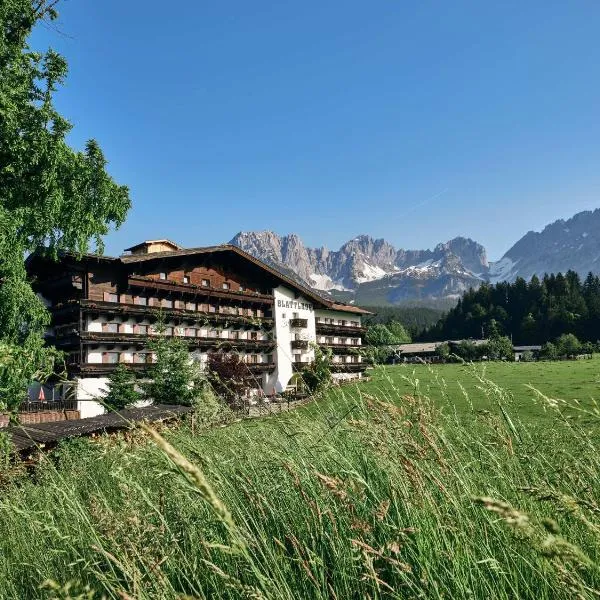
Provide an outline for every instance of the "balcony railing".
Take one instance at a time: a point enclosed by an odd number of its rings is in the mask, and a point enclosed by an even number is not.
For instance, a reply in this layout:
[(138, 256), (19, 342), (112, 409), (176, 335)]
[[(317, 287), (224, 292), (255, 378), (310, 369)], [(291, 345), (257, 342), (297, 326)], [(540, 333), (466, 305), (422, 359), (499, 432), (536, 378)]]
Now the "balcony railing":
[(294, 349), (308, 349), (309, 345), (309, 344), (308, 340), (292, 340), (291, 343), (291, 347)]
[(43, 401), (35, 400), (36, 401), (27, 400), (22, 403), (19, 408), (19, 412), (24, 413), (31, 413), (51, 411), (76, 410), (77, 408), (77, 400), (73, 398), (71, 399), (63, 399)]
[(346, 325), (335, 323), (326, 323), (322, 321), (316, 321), (316, 328), (317, 332), (324, 333), (333, 333), (356, 334), (363, 334), (366, 332), (366, 328), (361, 326), (352, 325), (346, 324)]
[(272, 295), (268, 294), (262, 294), (257, 292), (226, 290), (209, 286), (203, 286), (167, 280), (161, 280), (137, 275), (128, 277), (128, 286), (135, 287), (180, 292), (194, 295), (195, 296), (209, 296), (223, 298), (229, 298), (240, 299), (256, 303), (273, 304), (274, 300)]
[[(82, 310), (88, 313), (130, 315), (149, 316), (155, 317), (160, 314), (166, 317), (185, 319), (193, 321), (204, 320), (211, 322), (222, 322), (239, 323), (252, 327), (271, 328), (274, 322), (272, 317), (231, 314), (216, 312), (152, 306), (126, 303), (116, 303), (104, 301), (96, 301), (82, 298), (81, 303)], [(63, 310), (76, 308), (78, 304), (74, 303), (52, 310)]]
[(290, 319), (289, 324), (290, 322), (290, 327), (295, 328), (307, 328), (308, 326), (308, 319), (296, 318), (292, 318), (294, 319)]

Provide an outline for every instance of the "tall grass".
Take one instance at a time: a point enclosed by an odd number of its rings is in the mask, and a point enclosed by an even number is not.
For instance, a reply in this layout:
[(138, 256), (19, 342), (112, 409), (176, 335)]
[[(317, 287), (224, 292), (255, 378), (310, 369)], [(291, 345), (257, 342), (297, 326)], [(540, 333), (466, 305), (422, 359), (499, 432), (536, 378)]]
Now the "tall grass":
[[(273, 599), (334, 598), (522, 598), (549, 599), (598, 597), (600, 588), (599, 557), (600, 527), (599, 482), (600, 468), (595, 414), (585, 413), (583, 420), (558, 415), (552, 427), (521, 422), (513, 410), (511, 397), (476, 369), (470, 374), (494, 403), (495, 410), (452, 411), (452, 397), (445, 397), (446, 409), (438, 411), (422, 391), (423, 385), (406, 370), (412, 394), (401, 396), (390, 379), (373, 395), (341, 389), (295, 412), (198, 431), (185, 424), (159, 432), (141, 428), (125, 435), (70, 442), (43, 459), (32, 477), (18, 479), (4, 489), (0, 502), (0, 597), (5, 598), (118, 598), (153, 599), (264, 598)], [(433, 369), (426, 384), (438, 386), (444, 394), (445, 383)], [(554, 411), (558, 406), (539, 396)]]

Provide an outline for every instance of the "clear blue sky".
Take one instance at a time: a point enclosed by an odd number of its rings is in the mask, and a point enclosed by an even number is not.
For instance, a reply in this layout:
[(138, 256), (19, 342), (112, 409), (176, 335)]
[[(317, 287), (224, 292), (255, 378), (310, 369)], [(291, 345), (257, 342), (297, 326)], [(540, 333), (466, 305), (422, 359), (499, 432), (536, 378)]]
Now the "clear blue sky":
[(107, 252), (114, 253), (145, 238), (168, 237), (186, 246), (222, 243), (241, 230), (270, 229), (282, 234), (296, 231), (307, 244), (335, 247), (362, 232), (381, 237), (402, 248), (426, 248), (461, 234), (485, 244), (491, 259), (498, 259), (520, 236), (555, 219), (600, 206), (600, 4), (597, 0), (505, 2), (298, 1), (160, 2), (153, 0), (62, 0), (59, 23), (38, 28), (31, 42), (35, 48), (54, 47), (67, 57), (71, 73), (56, 102), (61, 110), (75, 125), (70, 142), (80, 148), (89, 137), (98, 139), (108, 159), (111, 175), (130, 188), (134, 206), (125, 225), (107, 238)]

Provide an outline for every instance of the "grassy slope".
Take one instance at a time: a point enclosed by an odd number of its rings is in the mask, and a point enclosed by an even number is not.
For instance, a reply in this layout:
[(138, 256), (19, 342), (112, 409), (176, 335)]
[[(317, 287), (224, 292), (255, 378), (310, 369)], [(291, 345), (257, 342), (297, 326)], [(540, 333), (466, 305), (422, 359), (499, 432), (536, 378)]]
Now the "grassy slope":
[[(386, 391), (393, 385), (400, 395), (414, 393), (414, 385), (409, 380), (419, 380), (418, 391), (432, 398), (440, 408), (455, 408), (460, 412), (468, 411), (472, 403), (477, 410), (490, 409), (496, 407), (496, 397), (486, 393), (484, 387), (475, 375), (477, 373), (494, 382), (509, 392), (513, 398), (512, 409), (524, 420), (536, 420), (556, 417), (546, 410), (535, 392), (529, 386), (539, 390), (549, 397), (581, 402), (583, 406), (591, 407), (596, 399), (600, 399), (600, 356), (592, 360), (528, 363), (503, 363), (497, 362), (481, 363), (471, 366), (448, 364), (433, 367), (426, 365), (401, 365), (383, 368), (371, 372), (371, 380), (361, 386), (362, 390), (377, 394)], [(466, 399), (463, 389), (467, 392), (470, 400)]]
[[(0, 500), (0, 598), (75, 597), (89, 585), (88, 598), (240, 598), (298, 599), (319, 598), (588, 598), (600, 585), (597, 563), (600, 557), (600, 457), (593, 436), (554, 415), (551, 428), (548, 414), (521, 394), (525, 381), (539, 386), (552, 396), (594, 396), (596, 360), (585, 363), (487, 366), (488, 374), (514, 391), (515, 401), (461, 366), (450, 365), (436, 369), (396, 367), (374, 374), (372, 382), (331, 391), (327, 398), (293, 413), (194, 433), (187, 425), (164, 433), (200, 470), (181, 460), (179, 469), (141, 432), (91, 443), (83, 440), (71, 443), (58, 456), (58, 470), (48, 463), (39, 470), (37, 482), (26, 481), (7, 489)], [(570, 546), (544, 528), (543, 518), (555, 518)], [(524, 512), (516, 512), (499, 502), (486, 501), (485, 508), (472, 499), (480, 495), (506, 501)], [(60, 590), (40, 592), (39, 585), (50, 578)], [(455, 380), (461, 379), (471, 400), (466, 400)], [(429, 386), (434, 403), (422, 397)], [(567, 379), (583, 388), (571, 391)], [(405, 395), (418, 388), (417, 399)]]

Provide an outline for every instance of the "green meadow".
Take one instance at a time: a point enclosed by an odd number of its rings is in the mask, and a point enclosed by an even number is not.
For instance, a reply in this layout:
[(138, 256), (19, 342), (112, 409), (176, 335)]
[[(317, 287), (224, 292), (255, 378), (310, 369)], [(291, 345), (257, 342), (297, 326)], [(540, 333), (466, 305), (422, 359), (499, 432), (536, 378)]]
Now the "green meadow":
[[(224, 412), (207, 419), (206, 410), (186, 422), (158, 431), (137, 428), (125, 434), (70, 441), (51, 454), (44, 455), (33, 472), (4, 476), (0, 507), (0, 598), (165, 599), (262, 598), (266, 599), (435, 598), (527, 599), (597, 598), (600, 593), (600, 462), (595, 405), (598, 360), (559, 363), (397, 366), (370, 371), (371, 381), (329, 389), (324, 396), (295, 411), (264, 418), (239, 421)], [(531, 390), (530, 385), (540, 389), (545, 398)]]

